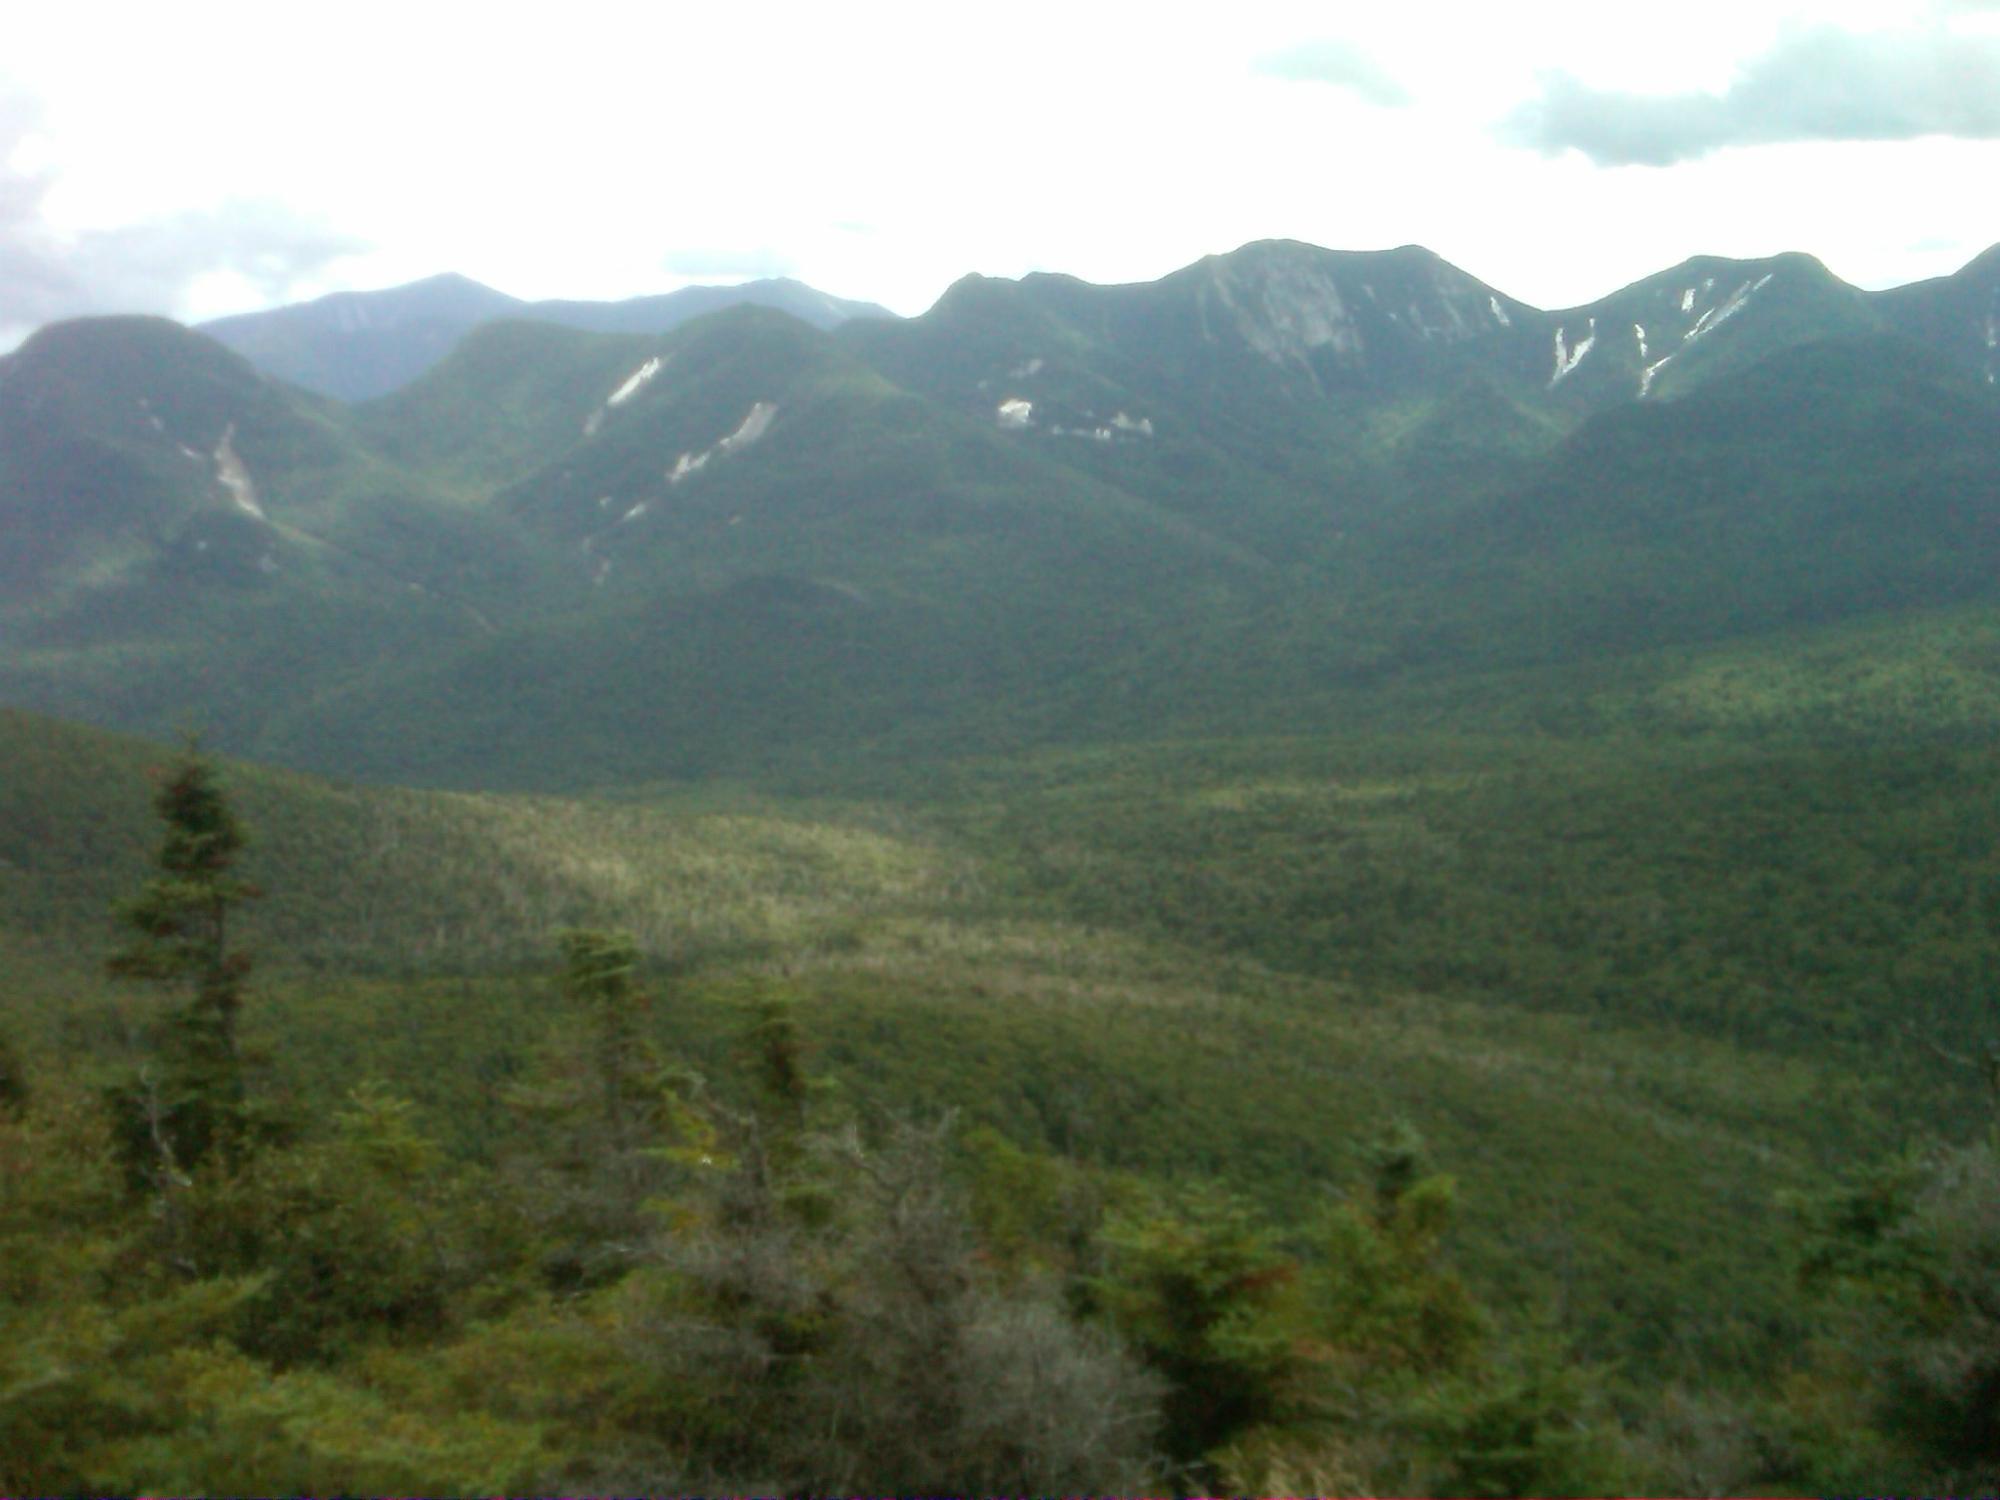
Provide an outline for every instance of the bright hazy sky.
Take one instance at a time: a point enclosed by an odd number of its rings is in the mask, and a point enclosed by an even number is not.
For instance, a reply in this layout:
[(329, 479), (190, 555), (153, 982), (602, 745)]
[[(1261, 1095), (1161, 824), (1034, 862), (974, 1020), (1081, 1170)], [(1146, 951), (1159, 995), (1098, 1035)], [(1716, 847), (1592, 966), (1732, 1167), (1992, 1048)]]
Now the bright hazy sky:
[(1551, 308), (1589, 300), (1697, 252), (1747, 256), (1806, 249), (1852, 282), (1876, 288), (1953, 270), (2000, 237), (2000, 0), (1884, 0), (1804, 6), (1767, 0), (1467, 5), (1224, 4), (1183, 22), (1159, 4), (659, 5), (226, 4), (155, 1), (12, 10), (0, 59), (0, 348), (43, 321), (90, 312), (154, 310), (190, 320), (454, 269), (519, 296), (617, 297), (777, 273), (914, 314), (961, 274), (1061, 270), (1099, 281), (1143, 280), (1252, 239), (1285, 236), (1350, 250), (1419, 242), (1514, 296)]

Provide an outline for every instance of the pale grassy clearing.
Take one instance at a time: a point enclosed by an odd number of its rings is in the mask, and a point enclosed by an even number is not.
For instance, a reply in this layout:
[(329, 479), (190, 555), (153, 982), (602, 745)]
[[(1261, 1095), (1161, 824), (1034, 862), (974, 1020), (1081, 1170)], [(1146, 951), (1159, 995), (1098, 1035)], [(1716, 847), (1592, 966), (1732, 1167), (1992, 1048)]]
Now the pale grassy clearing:
[(1297, 803), (1326, 804), (1370, 804), (1410, 802), (1428, 793), (1465, 791), (1481, 781), (1479, 772), (1463, 772), (1452, 774), (1428, 774), (1394, 778), (1311, 779), (1299, 777), (1275, 777), (1246, 780), (1189, 794), (1183, 800), (1188, 807), (1233, 812), (1258, 812)]
[[(488, 795), (329, 791), (314, 862), (347, 898), (319, 933), (323, 945), (366, 952), (389, 951), (417, 961), (516, 961), (550, 951), (556, 929), (579, 925), (624, 929), (654, 956), (673, 956), (694, 947), (802, 943), (826, 926), (937, 901), (974, 886), (970, 862), (934, 844), (856, 824), (772, 813), (692, 813), (667, 807)], [(288, 866), (293, 835), (272, 824), (272, 868)]]
[[(983, 900), (978, 865), (898, 813), (769, 803), (731, 807), (440, 793), (354, 787), (233, 764), (221, 774), (251, 836), (241, 871), (263, 894), (244, 911), (239, 929), (263, 970), (445, 972), (533, 966), (554, 952), (554, 932), (568, 926), (625, 928), (656, 959), (680, 960), (698, 952), (807, 943), (826, 930), (883, 915)], [(37, 941), (36, 966), (90, 974), (111, 939), (109, 912), (149, 875), (157, 831), (147, 807), (151, 773), (171, 752), (26, 720), (0, 745), (0, 931)]]

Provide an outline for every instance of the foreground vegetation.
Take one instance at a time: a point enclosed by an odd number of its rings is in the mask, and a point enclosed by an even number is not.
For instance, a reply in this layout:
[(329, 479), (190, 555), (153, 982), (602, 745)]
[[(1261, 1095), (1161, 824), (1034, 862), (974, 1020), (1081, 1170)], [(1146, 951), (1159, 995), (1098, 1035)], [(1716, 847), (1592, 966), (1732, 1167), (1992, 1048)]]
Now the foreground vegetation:
[[(1407, 1133), (1381, 1149), (1371, 1192), (1323, 1213), (1310, 1265), (1286, 1254), (1248, 1207), (1216, 1192), (1176, 1193), (1023, 1149), (989, 1129), (959, 1135), (827, 1096), (787, 1005), (766, 995), (753, 1005), (743, 1065), (710, 1079), (656, 1049), (629, 938), (570, 930), (554, 1026), (503, 1094), (513, 1125), (488, 1139), (484, 1159), (454, 1162), (421, 1130), (410, 1104), (362, 1082), (318, 1132), (271, 1087), (243, 1026), (252, 963), (230, 940), (234, 915), (256, 892), (235, 869), (244, 834), (207, 763), (190, 757), (166, 773), (154, 802), (166, 828), (154, 876), (126, 903), (111, 972), (155, 993), (93, 1065), (38, 1071), (10, 1051), (0, 1072), (0, 1153), (9, 1186), (0, 1238), (8, 1301), (0, 1481), (11, 1489), (254, 1489), (783, 1488), (1064, 1489), (1312, 1472), (1479, 1476), (1573, 1489), (1607, 1460), (1567, 1431), (1582, 1393), (1544, 1371), (1523, 1387), (1489, 1350), (1487, 1320), (1438, 1256), (1454, 1193)], [(1403, 1429), (1423, 1443), (1383, 1447)]]
[[(817, 797), (714, 785), (582, 802), (369, 791), (236, 766), (225, 783), (253, 836), (230, 868), (263, 895), (233, 902), (226, 947), (248, 960), (228, 1046), (198, 1023), (200, 976), (133, 961), (134, 926), (105, 915), (161, 873), (146, 746), (19, 715), (0, 723), (0, 1002), (5, 1320), (0, 1488), (1202, 1488), (1492, 1492), (1977, 1487), (1997, 1472), (1982, 1403), (1989, 1103), (1980, 1069), (1996, 947), (1992, 766), (1949, 715), (1827, 714), (1921, 650), (1898, 638), (1777, 673), (1742, 652), (1598, 691), (1567, 735), (1434, 733), (1130, 747), (823, 777)], [(163, 1175), (145, 1092), (173, 1080), (242, 1114), (205, 1159)], [(1721, 681), (1729, 722), (1659, 720), (1675, 684)]]

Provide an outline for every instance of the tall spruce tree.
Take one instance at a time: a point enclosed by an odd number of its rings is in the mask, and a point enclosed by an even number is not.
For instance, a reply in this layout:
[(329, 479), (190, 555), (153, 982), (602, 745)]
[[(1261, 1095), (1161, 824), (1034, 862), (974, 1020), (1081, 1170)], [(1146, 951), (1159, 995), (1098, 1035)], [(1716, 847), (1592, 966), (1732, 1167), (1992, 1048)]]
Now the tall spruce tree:
[(169, 1190), (209, 1159), (239, 1160), (254, 1136), (238, 1027), (251, 964), (248, 954), (231, 946), (232, 915), (258, 892), (234, 872), (247, 838), (219, 783), (213, 764), (191, 740), (177, 761), (163, 771), (152, 803), (165, 831), (154, 861), (156, 872), (117, 912), (128, 936), (107, 963), (112, 975), (152, 984), (165, 1000), (153, 1029), (151, 1053), (133, 1078), (110, 1091), (121, 1158), (133, 1183)]
[(663, 1059), (646, 1034), (652, 1001), (639, 982), (640, 953), (630, 935), (620, 932), (574, 930), (560, 934), (562, 1011), (531, 1076), (509, 1094), (514, 1108), (534, 1122), (534, 1149), (514, 1164), (531, 1211), (545, 1222), (550, 1237), (544, 1269), (553, 1284), (570, 1291), (619, 1278), (638, 1259), (655, 1228), (647, 1206), (673, 1181), (677, 1152), (700, 1153), (708, 1128), (679, 1096), (690, 1081)]
[(25, 1068), (6, 1034), (0, 1031), (0, 1118), (19, 1114), (25, 1107), (28, 1095)]

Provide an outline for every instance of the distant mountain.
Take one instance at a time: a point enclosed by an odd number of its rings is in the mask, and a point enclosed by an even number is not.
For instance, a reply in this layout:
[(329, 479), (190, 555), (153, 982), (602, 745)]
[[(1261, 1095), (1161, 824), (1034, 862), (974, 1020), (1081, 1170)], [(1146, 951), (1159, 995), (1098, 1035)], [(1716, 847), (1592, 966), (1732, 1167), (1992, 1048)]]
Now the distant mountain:
[(1351, 254), (1275, 240), (1210, 257), (1154, 283), (1100, 287), (1062, 276), (1034, 275), (1017, 282), (967, 277), (921, 317), (898, 323), (848, 325), (837, 336), (891, 380), (976, 416), (1062, 463), (1134, 490), (1279, 558), (1322, 547), (1347, 527), (1378, 513), (1405, 488), (1398, 437), (1425, 422), (1437, 401), (1483, 404), (1481, 447), (1490, 439), (1497, 462), (1552, 440), (1561, 430), (1505, 393), (1527, 387), (1545, 345), (1534, 312), (1420, 248)]
[(823, 329), (854, 318), (893, 317), (878, 305), (836, 298), (791, 279), (758, 280), (733, 286), (698, 286), (622, 301), (523, 301), (453, 273), (378, 291), (337, 293), (306, 303), (199, 324), (199, 330), (239, 353), (269, 375), (341, 400), (356, 401), (383, 395), (410, 382), (441, 359), (471, 328), (499, 319), (529, 319), (600, 332), (661, 333), (697, 317), (740, 303), (775, 308)]
[(6, 378), (0, 385), (0, 528), (9, 543), (0, 553), (0, 571), (17, 603), (25, 589), (54, 585), (75, 569), (103, 575), (106, 551), (150, 552), (171, 546), (189, 527), (267, 515), (253, 483), (243, 479), (239, 447), (279, 450), (306, 463), (322, 458), (312, 417), (230, 352), (166, 320), (133, 318), (77, 321), (42, 329), (4, 363)]
[(848, 328), (842, 335), (894, 379), (1027, 429), (1091, 432), (1123, 400), (1167, 401), (1245, 457), (1268, 456), (1271, 437), (1324, 423), (1328, 412), (1351, 412), (1477, 380), (1527, 403), (1570, 413), (1688, 391), (1710, 376), (1819, 339), (1892, 331), (1935, 348), (1982, 374), (1994, 374), (2000, 344), (2000, 246), (1951, 277), (1882, 293), (1862, 293), (1809, 256), (1792, 254), (1752, 261), (1700, 256), (1584, 306), (1547, 312), (1518, 302), (1417, 246), (1378, 252), (1338, 252), (1290, 241), (1265, 241), (1201, 261), (1156, 282), (1106, 287), (1041, 273), (1015, 282), (968, 276), (919, 319)]
[(1999, 255), (1896, 293), (1861, 293), (1806, 256), (1688, 262), (1577, 310), (1534, 310), (1416, 247), (1354, 255), (1268, 241), (1134, 287), (967, 277), (921, 318), (813, 326), (782, 310), (738, 304), (661, 331), (595, 331), (483, 313), (492, 294), (456, 279), (348, 307), (357, 327), (433, 328), (438, 306), (481, 320), (407, 385), (352, 406), (283, 383), (201, 334), (155, 319), (101, 319), (46, 328), (0, 364), (0, 702), (156, 733), (191, 720), (227, 747), (350, 776), (463, 785), (574, 785), (700, 774), (877, 749), (972, 752), (1037, 740), (1311, 725), (1386, 678), (1515, 670), (1991, 599), (2000, 593)]
[(1150, 284), (1102, 286), (1042, 273), (1014, 281), (966, 277), (917, 319), (844, 326), (837, 336), (893, 381), (990, 421), (1064, 462), (1186, 512), (1278, 557), (1322, 550), (1387, 513), (1445, 510), (1521, 479), (1523, 464), (1592, 412), (1689, 394), (1715, 378), (1815, 341), (1892, 332), (1936, 350), (1970, 373), (1991, 378), (2000, 367), (2000, 246), (1951, 278), (1883, 294), (1858, 291), (1803, 254), (1748, 261), (1701, 256), (1582, 307), (1545, 312), (1525, 305), (1418, 247), (1344, 253), (1289, 241), (1265, 241), (1203, 260)]
[(1262, 586), (1267, 563), (1141, 499), (1024, 450), (1005, 433), (896, 388), (821, 332), (772, 311), (741, 306), (655, 338), (592, 336), (538, 324), (482, 328), (422, 381), (356, 414), (377, 449), (468, 493), (487, 484), (488, 506), (590, 584), (590, 602), (547, 627), (530, 616), (483, 648), (406, 663), (274, 725), (269, 748), (292, 761), (389, 777), (441, 766), (482, 785), (515, 781), (532, 760), (584, 781), (709, 772), (789, 756), (814, 743), (852, 744), (922, 723), (951, 738), (1005, 736), (1010, 715), (1063, 711), (1051, 705), (1185, 626), (1189, 597), (1232, 615)]
[(242, 564), (265, 576), (294, 567), (311, 571), (367, 524), (366, 516), (387, 512), (401, 528), (433, 502), (352, 440), (336, 404), (263, 377), (245, 360), (208, 339), (161, 318), (103, 318), (60, 324), (41, 330), (0, 366), (0, 525), (10, 541), (0, 559), (10, 586), (8, 607), (49, 599), (77, 588), (136, 587), (179, 565), (212, 573)]
[(563, 580), (510, 528), (459, 504), (366, 449), (351, 433), (337, 404), (270, 380), (214, 341), (162, 319), (106, 317), (44, 328), (0, 365), (0, 701), (30, 702), (73, 715), (163, 729), (186, 717), (240, 743), (280, 704), (376, 659), (480, 633), (498, 599), (559, 596)]
[(1680, 400), (1628, 404), (1596, 413), (1540, 461), (1514, 490), (1374, 559), (1395, 587), (1371, 590), (1403, 660), (1547, 661), (1702, 642), (1996, 598), (2000, 576), (2000, 404), (1981, 378), (1943, 354), (1893, 335), (1872, 334), (1787, 347), (1750, 366), (1717, 374)]
[(1777, 351), (1822, 339), (1855, 336), (1883, 330), (1885, 321), (1869, 295), (1841, 281), (1810, 255), (1788, 254), (1760, 260), (1696, 257), (1585, 306), (1543, 315), (1541, 326), (1555, 325), (1542, 366), (1535, 371), (1552, 396), (1591, 411), (1633, 400), (1683, 395), (1716, 375), (1749, 366)]
[(1913, 339), (1950, 354), (1961, 363), (1980, 372), (1989, 386), (2000, 382), (2000, 245), (1995, 245), (1953, 275), (1884, 291), (1875, 298), (1889, 326)]
[(209, 340), (169, 323), (114, 319), (49, 329), (0, 365), (0, 411), (21, 411), (0, 483), (0, 532), (17, 564), (0, 611), (0, 700), (160, 732), (188, 719), (229, 744), (348, 773), (440, 781), (530, 781), (559, 763), (568, 779), (697, 771), (928, 717), (964, 721), (1114, 662), (1169, 629), (1190, 590), (1216, 606), (1247, 593), (1266, 565), (1146, 502), (1022, 450), (1004, 434), (896, 388), (809, 325), (768, 309), (737, 307), (656, 336), (590, 334), (539, 323), (493, 323), (406, 391), (356, 410), (273, 382)]

